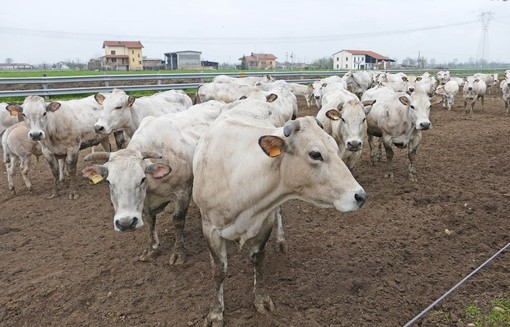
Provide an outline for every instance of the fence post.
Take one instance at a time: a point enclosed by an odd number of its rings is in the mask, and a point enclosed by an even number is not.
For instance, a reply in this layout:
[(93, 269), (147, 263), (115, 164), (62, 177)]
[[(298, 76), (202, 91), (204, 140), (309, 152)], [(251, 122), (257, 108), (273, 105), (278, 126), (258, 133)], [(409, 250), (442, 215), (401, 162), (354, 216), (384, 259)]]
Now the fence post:
[[(42, 74), (42, 82), (43, 82), (42, 84), (43, 90), (47, 91), (46, 90), (48, 89), (48, 85), (46, 79), (44, 78), (48, 76), (46, 74)], [(49, 101), (49, 96), (46, 94), (44, 95), (44, 99), (47, 101)], [(46, 93), (47, 92), (43, 92), (45, 93)]]

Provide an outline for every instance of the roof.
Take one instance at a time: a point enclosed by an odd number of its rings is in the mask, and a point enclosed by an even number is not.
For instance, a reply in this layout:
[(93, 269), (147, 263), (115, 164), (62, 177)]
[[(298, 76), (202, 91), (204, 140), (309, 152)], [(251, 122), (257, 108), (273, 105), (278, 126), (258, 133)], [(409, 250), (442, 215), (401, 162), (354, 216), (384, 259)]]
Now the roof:
[(25, 63), (0, 63), (0, 66), (4, 67), (15, 66), (32, 66), (31, 64)]
[(143, 46), (140, 41), (104, 41), (103, 44), (103, 48), (107, 47), (105, 46), (113, 47), (117, 47), (136, 48), (143, 48)]
[[(245, 56), (244, 57), (246, 61), (250, 61), (269, 60), (274, 60), (278, 58), (272, 54), (264, 53), (251, 53), (251, 55)], [(242, 60), (244, 58), (239, 58), (239, 60)]]
[(170, 52), (163, 54), (166, 56), (172, 54), (190, 53), (197, 53), (201, 54), (202, 53), (201, 51), (185, 50), (184, 51), (180, 51)]
[(343, 51), (348, 52), (354, 55), (366, 55), (374, 58), (379, 60), (394, 61), (396, 61), (390, 58), (379, 54), (372, 51), (366, 50), (352, 50), (349, 49), (345, 50), (338, 51), (341, 52)]

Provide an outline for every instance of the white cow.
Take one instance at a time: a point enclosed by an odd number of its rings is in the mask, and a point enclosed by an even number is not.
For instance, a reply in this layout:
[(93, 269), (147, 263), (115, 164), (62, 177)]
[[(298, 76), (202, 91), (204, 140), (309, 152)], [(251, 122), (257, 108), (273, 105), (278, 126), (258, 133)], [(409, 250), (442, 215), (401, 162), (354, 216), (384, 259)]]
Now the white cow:
[(192, 101), (184, 92), (172, 90), (158, 93), (150, 96), (145, 96), (138, 98), (128, 95), (123, 91), (119, 89), (114, 89), (111, 94), (95, 94), (95, 100), (105, 108), (100, 117), (94, 125), (96, 133), (107, 135), (116, 131), (122, 130), (131, 138), (144, 118), (148, 116), (160, 116), (169, 113), (173, 113), (185, 110), (192, 105)]
[(455, 98), (459, 91), (459, 86), (457, 82), (453, 80), (451, 80), (443, 84), (438, 86), (435, 91), (437, 95), (441, 95), (443, 98), (443, 107), (449, 110), (451, 110), (454, 105)]
[(441, 71), (437, 72), (436, 76), (438, 81), (441, 86), (450, 80), (450, 73), (447, 69), (447, 71)]
[(426, 93), (430, 96), (433, 94), (436, 87), (436, 79), (427, 73), (422, 74), (424, 75), (416, 76), (408, 76), (407, 94), (409, 94), (415, 91), (415, 90), (419, 92)]
[(399, 73), (393, 74), (384, 72), (378, 75), (377, 80), (379, 85), (390, 87), (392, 89), (397, 92), (406, 92), (407, 90), (408, 85), (409, 81), (407, 75), (403, 73)]
[(310, 102), (313, 97), (313, 86), (310, 84), (305, 85), (296, 83), (289, 83), (282, 80), (278, 80), (273, 82), (258, 82), (254, 84), (266, 91), (270, 91), (276, 88), (285, 88), (289, 90), (296, 96), (303, 96), (307, 103), (307, 107), (310, 107)]
[(102, 107), (95, 102), (93, 95), (83, 99), (46, 103), (42, 97), (36, 96), (28, 96), (21, 105), (10, 105), (6, 108), (13, 113), (22, 113), (28, 131), (28, 137), (35, 141), (39, 141), (42, 146), (42, 152), (48, 162), (54, 178), (54, 184), (50, 198), (58, 196), (58, 191), (61, 181), (60, 177), (61, 171), (58, 160), (65, 159), (65, 165), (70, 177), (70, 199), (77, 199), (79, 196), (76, 190), (76, 172), (79, 150), (87, 148), (102, 143), (104, 150), (110, 150), (108, 135), (99, 135), (94, 132), (93, 124), (101, 115)]
[(500, 82), (500, 87), (502, 91), (502, 96), (505, 103), (506, 114), (507, 113), (508, 115), (510, 108), (510, 77), (509, 77)]
[(304, 117), (289, 122), (279, 129), (266, 121), (249, 118), (245, 113), (239, 114), (232, 110), (221, 115), (199, 141), (193, 162), (193, 199), (201, 211), (203, 233), (209, 249), (217, 290), (204, 325), (222, 326), (224, 306), (223, 286), (227, 271), (227, 241), (234, 241), (241, 247), (249, 241), (251, 259), (254, 264), (254, 303), (257, 311), (264, 313), (275, 309), (272, 299), (263, 293), (256, 279), (261, 269), (265, 245), (274, 224), (275, 215), (269, 214), (289, 199), (301, 199), (323, 208), (335, 208), (343, 213), (359, 209), (366, 199), (366, 193), (353, 177), (338, 155), (338, 147), (333, 139), (320, 128), (314, 117)]
[(337, 76), (329, 76), (329, 77), (313, 82), (312, 86), (313, 90), (313, 95), (316, 104), (318, 108), (321, 108), (321, 99), (324, 93), (330, 90), (343, 89), (347, 89), (347, 82), (343, 81), (341, 77)]
[[(437, 104), (441, 101), (441, 97), (434, 97), (431, 101), (426, 93), (414, 91), (411, 95), (401, 92), (395, 92), (388, 88), (384, 87), (373, 91), (365, 93), (362, 100), (377, 100), (370, 111), (367, 116), (367, 131), (371, 154), (370, 156), (372, 164), (375, 164), (375, 157), (373, 141), (373, 137), (380, 137), (385, 148), (388, 166), (388, 173), (385, 175), (393, 179), (392, 161), (394, 154), (392, 147), (394, 145), (400, 149), (408, 147), (408, 157), (409, 161), (408, 172), (411, 181), (416, 181), (416, 172), (414, 166), (415, 157), (417, 148), (422, 137), (422, 131), (431, 128), (431, 123), (429, 118), (431, 105)], [(378, 161), (381, 157), (381, 147), (379, 142)]]
[(266, 74), (262, 76), (253, 76), (237, 78), (228, 76), (226, 75), (219, 75), (213, 78), (212, 82), (215, 83), (222, 83), (242, 85), (249, 85), (253, 86), (255, 83), (260, 82), (271, 82), (275, 80), (270, 76), (271, 75)]
[(486, 86), (486, 91), (489, 93), (487, 94), (491, 94), (491, 88), (498, 84), (499, 84), (498, 78), (497, 74), (491, 74), (477, 73), (473, 75), (474, 77), (479, 79), (485, 82)]
[(453, 81), (457, 82), (458, 86), (459, 84), (459, 89), (463, 87), (465, 83), (465, 82), (464, 78), (458, 77), (450, 77), (450, 80)]
[(4, 110), (8, 105), (8, 103), (0, 102), (0, 135), (2, 135), (6, 129), (22, 120), (22, 118), (21, 114), (17, 115), (11, 115), (11, 114), (8, 110)]
[(252, 95), (257, 93), (261, 93), (263, 90), (259, 87), (251, 85), (244, 85), (229, 83), (205, 83), (200, 85), (197, 89), (195, 97), (195, 103), (202, 103), (211, 100), (216, 100), (224, 102), (229, 103), (236, 101), (243, 97), (248, 97)]
[(357, 71), (355, 72), (349, 71), (342, 76), (342, 80), (344, 80), (351, 89), (351, 92), (355, 93), (360, 99), (364, 92), (372, 86), (372, 80), (373, 76), (371, 72), (367, 71)]
[(486, 85), (484, 81), (480, 79), (473, 76), (465, 77), (465, 84), (463, 90), (464, 106), (464, 110), (468, 113), (467, 109), (467, 105), (470, 105), (469, 113), (472, 114), (475, 103), (477, 99), (481, 99), (481, 110), (485, 109), (484, 108), (484, 98), (486, 91)]
[[(192, 158), (198, 140), (222, 111), (226, 108), (226, 104), (218, 101), (209, 102), (192, 106), (188, 110), (156, 117), (146, 117), (134, 134), (126, 149), (111, 153), (96, 152), (86, 156), (84, 160), (108, 160), (104, 165), (96, 165), (85, 168), (81, 173), (95, 184), (104, 179), (109, 183), (111, 201), (115, 210), (113, 224), (115, 231), (123, 231), (141, 227), (144, 223), (142, 217), (149, 223), (150, 244), (139, 258), (144, 261), (154, 256), (160, 246), (156, 228), (156, 216), (163, 211), (169, 202), (174, 201), (175, 205), (173, 217), (173, 223), (176, 230), (176, 238), (170, 264), (180, 264), (184, 262), (183, 232), (186, 214), (190, 203), (193, 177), (192, 172)], [(159, 159), (154, 162), (147, 160), (150, 158)]]
[(375, 100), (369, 100), (362, 103), (356, 95), (344, 89), (333, 92), (329, 92), (324, 95), (322, 99), (322, 107), (318, 113), (317, 118), (321, 123), (325, 131), (334, 138), (338, 145), (340, 156), (350, 170), (352, 170), (361, 156), (363, 145), (363, 138), (366, 133), (366, 116)]
[(39, 143), (27, 137), (29, 131), (24, 122), (19, 122), (7, 128), (2, 136), (2, 145), (4, 161), (6, 166), (9, 189), (13, 194), (16, 194), (14, 182), (14, 171), (19, 161), (23, 179), (28, 191), (32, 191), (32, 184), (28, 176), (28, 173), (31, 165), (32, 155), (35, 155), (37, 159), (42, 155), (42, 149)]

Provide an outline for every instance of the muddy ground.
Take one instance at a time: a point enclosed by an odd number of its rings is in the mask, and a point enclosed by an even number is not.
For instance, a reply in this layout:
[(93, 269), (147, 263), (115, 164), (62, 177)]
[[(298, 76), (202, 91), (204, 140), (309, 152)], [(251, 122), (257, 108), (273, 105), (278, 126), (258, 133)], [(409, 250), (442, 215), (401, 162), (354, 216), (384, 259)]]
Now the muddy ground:
[[(318, 209), (304, 202), (292, 201), (284, 204), (284, 213), (288, 253), (276, 252), (274, 235), (269, 241), (264, 265), (265, 277), (263, 281), (276, 306), (276, 313), (265, 316), (257, 314), (252, 305), (252, 272), (247, 249), (239, 252), (233, 244), (229, 249), (229, 272), (225, 287), (225, 323), (231, 326), (402, 326), (510, 241), (510, 115), (505, 114), (500, 90), (487, 97), (485, 111), (475, 110), (473, 115), (464, 115), (460, 94), (452, 112), (435, 105), (431, 113), (432, 129), (425, 132), (417, 156), (418, 183), (408, 182), (406, 150), (396, 150), (394, 182), (384, 177), (385, 161), (371, 166), (366, 143), (362, 159), (353, 173), (369, 195), (366, 205), (355, 213), (343, 214), (331, 209)], [(5, 172), (0, 180), (0, 326), (201, 326), (213, 294), (214, 285), (210, 273), (209, 255), (201, 234), (200, 216), (196, 205), (192, 204), (185, 229), (187, 261), (183, 266), (172, 266), (168, 263), (174, 236), (169, 207), (158, 220), (162, 253), (151, 262), (138, 262), (137, 257), (148, 244), (148, 228), (126, 233), (114, 232), (112, 222), (113, 212), (107, 184), (92, 186), (83, 180), (79, 188), (81, 196), (77, 201), (64, 196), (47, 200), (52, 184), (48, 166), (43, 158), (33, 166), (32, 179), (34, 190), (30, 195), (22, 185), (21, 177), (17, 175), (18, 195), (13, 197), (8, 191)], [(415, 326), (462, 326), (473, 321), (466, 315), (466, 307), (473, 304), (487, 310), (496, 297), (510, 297), (510, 256), (507, 252), (492, 262), (421, 319)], [(307, 109), (304, 100), (300, 99), (301, 115), (314, 115), (318, 108)], [(82, 154), (78, 166), (79, 171), (86, 166)]]

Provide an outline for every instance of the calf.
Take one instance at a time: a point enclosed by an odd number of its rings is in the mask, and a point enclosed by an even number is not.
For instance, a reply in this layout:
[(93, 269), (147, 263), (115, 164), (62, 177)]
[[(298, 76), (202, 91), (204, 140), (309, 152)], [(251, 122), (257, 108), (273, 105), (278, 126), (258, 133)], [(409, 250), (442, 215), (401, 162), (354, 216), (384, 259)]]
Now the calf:
[(360, 99), (364, 92), (372, 86), (372, 80), (373, 76), (370, 72), (366, 71), (357, 71), (355, 72), (349, 71), (342, 76), (342, 80), (345, 81), (355, 95), (356, 94)]
[(391, 73), (382, 73), (378, 75), (377, 80), (379, 85), (386, 86), (392, 89), (397, 92), (406, 92), (407, 90), (409, 81), (407, 75), (403, 73), (389, 74)]
[(19, 116), (17, 115), (11, 115), (9, 111), (3, 109), (9, 105), (6, 103), (0, 102), (0, 135), (2, 135), (6, 129), (13, 125), (22, 120), (21, 114), (18, 115), (21, 116), (21, 120)]
[[(485, 109), (484, 108), (484, 97), (486, 90), (486, 85), (484, 81), (480, 79), (473, 76), (465, 77), (465, 84), (463, 90), (464, 105), (464, 109), (467, 113), (472, 114), (475, 102), (479, 98), (481, 102), (481, 110)], [(468, 103), (470, 106), (469, 112), (467, 109)]]
[(365, 201), (366, 193), (353, 177), (338, 155), (338, 147), (333, 139), (321, 129), (313, 117), (306, 117), (288, 122), (282, 127), (277, 128), (268, 122), (252, 118), (244, 112), (238, 113), (235, 109), (221, 115), (199, 141), (193, 161), (193, 199), (201, 211), (203, 233), (210, 253), (216, 290), (205, 325), (223, 326), (224, 300), (223, 291), (227, 268), (227, 241), (235, 241), (241, 248), (249, 241), (251, 261), (254, 265), (254, 303), (257, 311), (264, 313), (275, 309), (272, 299), (262, 291), (260, 282), (257, 278), (261, 272), (265, 245), (274, 224), (275, 216), (270, 213), (289, 199), (301, 199), (323, 208), (335, 208), (343, 213), (359, 209)]
[(450, 72), (448, 71), (439, 71), (436, 76), (439, 84), (442, 85), (443, 85), (450, 80)]
[(197, 89), (195, 97), (195, 104), (205, 102), (211, 100), (216, 100), (221, 101), (226, 103), (230, 103), (238, 100), (243, 97), (248, 97), (254, 94), (259, 93), (263, 90), (259, 87), (251, 85), (243, 85), (227, 83), (205, 83), (200, 85)]

